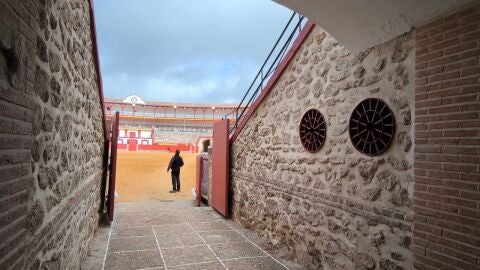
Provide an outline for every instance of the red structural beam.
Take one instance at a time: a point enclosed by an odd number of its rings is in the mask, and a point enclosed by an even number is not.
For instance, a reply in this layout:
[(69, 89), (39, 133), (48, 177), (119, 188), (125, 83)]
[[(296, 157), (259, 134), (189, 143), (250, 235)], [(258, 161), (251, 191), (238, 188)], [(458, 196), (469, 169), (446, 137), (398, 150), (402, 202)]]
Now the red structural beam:
[[(175, 106), (177, 106), (178, 109), (185, 108), (191, 109), (192, 108), (209, 109), (213, 107), (217, 109), (221, 108), (230, 109), (235, 109), (239, 105), (235, 104), (230, 104), (226, 103), (220, 104), (213, 103), (209, 104), (203, 103), (185, 103), (163, 102), (154, 102), (146, 101), (146, 103), (144, 104), (136, 104), (136, 106), (141, 106), (162, 107), (166, 107), (171, 108)], [(106, 98), (105, 102), (106, 104), (131, 106), (132, 104), (131, 103), (127, 103), (117, 99), (112, 99)]]
[[(218, 118), (202, 118), (180, 117), (163, 117), (143, 116), (121, 115), (120, 118), (122, 120), (144, 120), (164, 121), (176, 121), (181, 122), (185, 121), (190, 122), (217, 122), (222, 120)], [(108, 114), (106, 117), (107, 121), (113, 118), (113, 114)], [(229, 118), (230, 119), (234, 120), (232, 119), (234, 118)]]
[(211, 121), (208, 119), (223, 119), (226, 115), (233, 116), (234, 106), (229, 107), (223, 106), (218, 107), (214, 106), (201, 105), (198, 106), (192, 103), (188, 106), (181, 106), (181, 107), (173, 105), (165, 106), (161, 106), (150, 104), (141, 104), (133, 105), (128, 103), (116, 102), (105, 102), (106, 107), (105, 115), (108, 117), (112, 115), (118, 110), (122, 119), (138, 119), (147, 118), (151, 119), (156, 118), (162, 120), (167, 118), (192, 119), (201, 119), (193, 121)]
[[(139, 109), (147, 107), (151, 109), (163, 109), (186, 110), (186, 109), (193, 110), (205, 110), (224, 111), (229, 112), (235, 110), (237, 105), (231, 104), (219, 104), (221, 105), (215, 104), (214, 105), (208, 104), (197, 104), (193, 103), (180, 105), (176, 105), (173, 103), (161, 103), (157, 104), (135, 104), (135, 109)], [(129, 103), (120, 102), (116, 102), (106, 101), (107, 110), (114, 106), (127, 107), (133, 107), (133, 105)]]

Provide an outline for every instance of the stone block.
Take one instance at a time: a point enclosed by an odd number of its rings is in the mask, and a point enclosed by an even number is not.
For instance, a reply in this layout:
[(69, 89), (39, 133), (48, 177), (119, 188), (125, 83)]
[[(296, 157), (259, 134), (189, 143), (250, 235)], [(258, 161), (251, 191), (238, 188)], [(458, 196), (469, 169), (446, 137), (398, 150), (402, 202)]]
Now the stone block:
[(250, 243), (248, 242), (241, 242), (239, 243), (232, 243), (212, 244), (211, 247), (213, 251), (221, 260), (228, 259), (248, 257), (256, 257), (266, 255), (265, 253)]
[(281, 269), (285, 269), (283, 266), (276, 261), (269, 257), (259, 257), (255, 258), (247, 258), (235, 260), (225, 261), (224, 264), (229, 268), (227, 269), (238, 270), (246, 269), (259, 270), (268, 270)]
[(203, 245), (202, 246), (190, 247), (175, 248), (162, 250), (165, 262), (169, 269), (172, 266), (185, 264), (200, 263), (205, 262), (203, 263), (215, 262), (217, 261), (214, 254), (210, 250), (207, 246)]
[(113, 238), (110, 240), (109, 251), (110, 252), (133, 251), (138, 250), (157, 249), (157, 245), (154, 235), (149, 236), (130, 237), (124, 238)]
[(243, 242), (248, 240), (241, 235), (234, 231), (207, 231), (205, 232), (199, 232), (200, 236), (204, 239), (207, 244), (224, 243), (239, 242)]
[(112, 253), (108, 254), (106, 260), (105, 269), (117, 270), (118, 269), (137, 269), (152, 268), (156, 268), (163, 269), (164, 265), (158, 250), (149, 250), (147, 251), (140, 251), (121, 253)]

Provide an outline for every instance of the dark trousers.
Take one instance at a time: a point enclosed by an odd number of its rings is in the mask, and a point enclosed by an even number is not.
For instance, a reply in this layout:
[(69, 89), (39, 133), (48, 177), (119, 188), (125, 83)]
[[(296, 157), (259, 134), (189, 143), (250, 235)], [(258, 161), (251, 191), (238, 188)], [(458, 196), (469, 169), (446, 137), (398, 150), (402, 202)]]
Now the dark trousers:
[(172, 169), (171, 176), (172, 180), (172, 184), (173, 190), (180, 190), (180, 171), (173, 171)]

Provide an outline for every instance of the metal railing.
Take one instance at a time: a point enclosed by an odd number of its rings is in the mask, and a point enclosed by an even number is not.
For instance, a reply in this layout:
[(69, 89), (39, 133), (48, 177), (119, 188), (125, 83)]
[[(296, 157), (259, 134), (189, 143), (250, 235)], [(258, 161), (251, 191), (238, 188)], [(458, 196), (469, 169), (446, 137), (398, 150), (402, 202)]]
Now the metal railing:
[(228, 133), (231, 134), (237, 129), (239, 123), (246, 114), (251, 105), (263, 90), (265, 85), (267, 85), (270, 78), (284, 58), (286, 54), (293, 44), (293, 40), (300, 34), (302, 29), (306, 22), (305, 17), (294, 12), (293, 13), (287, 23), (264, 62), (257, 73), (242, 99), (236, 109), (232, 112), (225, 115), (224, 119), (228, 118), (234, 115), (235, 120)]

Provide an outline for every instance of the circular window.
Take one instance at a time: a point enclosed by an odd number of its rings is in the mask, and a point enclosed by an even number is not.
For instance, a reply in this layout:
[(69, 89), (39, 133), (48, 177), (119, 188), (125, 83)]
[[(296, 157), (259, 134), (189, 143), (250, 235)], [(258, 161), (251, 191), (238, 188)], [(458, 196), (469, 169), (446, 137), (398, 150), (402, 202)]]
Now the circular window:
[(325, 120), (322, 114), (318, 110), (314, 109), (309, 109), (303, 116), (300, 123), (299, 134), (300, 132), (300, 140), (304, 148), (309, 152), (313, 153), (319, 151), (325, 141), (326, 135), (326, 125)]
[(374, 98), (370, 98), (362, 101), (356, 106), (351, 115), (349, 123), (349, 132), (351, 141), (355, 148), (362, 153), (372, 156), (380, 155), (386, 151), (391, 143), (395, 132), (395, 120), (393, 112), (385, 102), (379, 99)]

